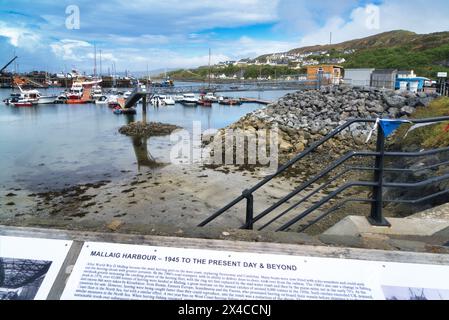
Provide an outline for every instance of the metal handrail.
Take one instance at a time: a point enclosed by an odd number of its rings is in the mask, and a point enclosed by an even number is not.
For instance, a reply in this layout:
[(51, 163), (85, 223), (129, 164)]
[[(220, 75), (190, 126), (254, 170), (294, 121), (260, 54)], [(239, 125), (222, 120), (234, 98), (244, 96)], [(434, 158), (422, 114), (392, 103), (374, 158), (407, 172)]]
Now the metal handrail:
[[(332, 165), (323, 170), (322, 172), (298, 188), (293, 191), (288, 195), (281, 199), (270, 207), (265, 210), (253, 219), (253, 222), (257, 222), (271, 212), (319, 180), (350, 159), (356, 156), (378, 156), (380, 153), (370, 152), (356, 152), (352, 151), (338, 160)], [(305, 201), (331, 183), (337, 180), (338, 178), (347, 173), (348, 170), (346, 170), (307, 196), (291, 207), (287, 209), (259, 229), (262, 230), (277, 219), (281, 217)], [(421, 152), (395, 153), (384, 153), (385, 156), (419, 157), (449, 151), (449, 148), (432, 150)], [(379, 169), (374, 167), (370, 168), (354, 167), (353, 169), (374, 171)], [(397, 169), (391, 168), (387, 171), (401, 171), (407, 169)], [(426, 169), (424, 168), (420, 168), (415, 170), (409, 169), (411, 171), (421, 171)], [(430, 166), (432, 167), (439, 166), (444, 164)], [(243, 229), (246, 226), (242, 226)]]
[[(376, 156), (376, 166), (370, 169), (375, 173), (375, 182), (353, 182), (341, 187), (336, 191), (341, 190), (336, 194), (333, 192), (328, 196), (324, 198), (324, 202), (320, 201), (321, 205), (329, 201), (334, 196), (350, 187), (360, 184), (359, 186), (372, 187), (374, 196), (376, 200), (369, 200), (376, 204), (373, 205), (370, 220), (373, 224), (380, 225), (389, 225), (387, 221), (383, 218), (381, 204), (383, 201), (381, 192), (383, 187), (408, 187), (413, 184), (384, 183), (382, 179), (383, 171), (406, 171), (413, 172), (413, 170), (388, 168), (384, 168), (384, 157), (419, 157), (449, 151), (449, 148), (436, 149), (420, 152), (385, 152), (384, 147), (384, 142), (385, 138), (382, 130), (379, 125), (376, 152), (358, 152), (352, 151), (347, 154), (322, 171), (313, 178), (305, 183), (271, 206), (255, 217), (253, 214), (253, 193), (262, 187), (274, 178), (278, 176), (319, 147), (352, 125), (358, 123), (375, 123), (378, 119), (352, 119), (332, 131), (322, 139), (312, 144), (311, 146), (279, 168), (277, 172), (266, 177), (252, 188), (243, 191), (241, 195), (219, 210), (199, 224), (199, 226), (204, 226), (217, 218), (243, 200), (247, 199), (246, 222), (242, 228), (252, 229), (254, 222), (258, 221), (289, 200), (328, 174), (348, 160), (356, 156)], [(449, 116), (444, 117), (423, 119), (412, 119), (407, 121), (414, 124), (429, 123), (436, 123), (444, 121), (449, 121)], [(291, 207), (262, 227), (262, 229), (296, 207), (318, 191), (315, 191), (304, 199), (300, 200), (300, 203)], [(304, 211), (309, 213), (319, 208), (314, 205), (311, 209)], [(294, 219), (295, 223), (302, 219), (302, 215)], [(426, 170), (424, 168), (417, 168), (416, 171)], [(445, 164), (441, 163), (442, 164), (430, 166), (435, 167)], [(282, 227), (276, 231), (283, 231)], [(444, 180), (449, 178), (444, 176)]]
[[(357, 186), (367, 187), (370, 186), (372, 187), (377, 185), (376, 182), (356, 181), (358, 182), (351, 182), (344, 185), (332, 192), (330, 194), (308, 209), (276, 230), (277, 231), (284, 231), (288, 228), (314, 211), (347, 189)], [(449, 174), (445, 175), (431, 178), (424, 181), (413, 183), (384, 183), (383, 185), (386, 187), (402, 187), (415, 188), (420, 187), (439, 182), (449, 179)]]
[[(260, 231), (264, 229), (277, 220), (309, 199), (320, 191), (324, 189), (337, 180), (343, 176), (350, 172), (357, 171), (369, 171), (378, 170), (378, 168), (372, 167), (349, 167), (344, 170), (331, 179), (327, 181), (314, 190), (297, 202), (282, 212), (258, 229)], [(431, 169), (439, 167), (444, 165), (449, 164), (449, 160), (445, 162), (439, 163), (432, 165), (424, 167), (410, 169), (396, 168), (385, 168), (384, 171), (393, 172), (417, 172)], [(256, 216), (255, 221), (256, 221)]]
[[(302, 228), (297, 231), (302, 232), (304, 231), (327, 216), (331, 213), (340, 209), (344, 206), (349, 202), (374, 202), (377, 200), (372, 199), (350, 198), (352, 199), (347, 199), (341, 202), (330, 209), (326, 212), (310, 222)], [(441, 196), (441, 195), (449, 193), (449, 189), (444, 190), (421, 198), (408, 200), (403, 199), (401, 200), (382, 200), (385, 202), (390, 203), (415, 204), (430, 200), (437, 197)]]

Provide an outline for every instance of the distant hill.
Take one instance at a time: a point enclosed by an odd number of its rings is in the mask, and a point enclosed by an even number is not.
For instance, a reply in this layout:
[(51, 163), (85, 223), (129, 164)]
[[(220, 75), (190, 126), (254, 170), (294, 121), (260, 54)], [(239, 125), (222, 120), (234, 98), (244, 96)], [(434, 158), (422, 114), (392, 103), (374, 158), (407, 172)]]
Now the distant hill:
[[(423, 76), (435, 77), (436, 72), (441, 71), (449, 71), (449, 32), (443, 32), (428, 34), (417, 34), (409, 31), (399, 30), (395, 30), (360, 39), (353, 40), (331, 45), (320, 45), (304, 47), (291, 50), (287, 53), (301, 53), (321, 51), (329, 51), (333, 57), (343, 57), (348, 61), (342, 65), (348, 68), (370, 67), (377, 68), (386, 68), (413, 69)], [(340, 52), (354, 48), (355, 53), (345, 55)], [(265, 60), (268, 55), (263, 55), (256, 59)]]
[(380, 48), (391, 48), (391, 47), (408, 45), (412, 46), (413, 50), (419, 50), (437, 47), (449, 43), (449, 32), (445, 32), (419, 35), (413, 32), (401, 30), (392, 31), (383, 33), (360, 39), (351, 40), (339, 44), (310, 46), (291, 50), (290, 53), (299, 53), (323, 50), (342, 50), (353, 49), (360, 50)]

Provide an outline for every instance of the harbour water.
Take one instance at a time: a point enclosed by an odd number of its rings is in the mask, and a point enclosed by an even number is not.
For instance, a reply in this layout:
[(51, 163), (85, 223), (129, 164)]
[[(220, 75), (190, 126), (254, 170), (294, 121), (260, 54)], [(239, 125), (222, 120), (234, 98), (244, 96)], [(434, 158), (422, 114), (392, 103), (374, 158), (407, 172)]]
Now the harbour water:
[[(146, 142), (146, 146), (142, 149), (142, 143), (118, 133), (118, 128), (129, 122), (141, 119), (141, 106), (136, 116), (114, 115), (107, 106), (99, 106), (94, 104), (76, 105), (59, 104), (20, 108), (0, 104), (0, 185), (1, 190), (19, 189), (37, 192), (62, 189), (70, 186), (118, 178), (128, 175), (133, 175), (146, 168), (139, 168), (139, 149), (148, 152), (150, 157), (160, 164), (168, 163), (168, 149), (172, 143), (168, 137), (151, 137)], [(241, 106), (224, 106), (215, 104), (211, 107), (187, 107), (177, 104), (173, 106), (165, 106), (157, 108), (148, 105), (147, 120), (177, 125), (191, 131), (193, 122), (199, 121), (203, 130), (212, 128), (220, 129), (236, 121), (246, 114), (264, 106), (257, 104), (245, 104)], [(216, 93), (232, 97), (246, 97), (276, 100), (290, 91), (267, 91), (261, 92)], [(11, 90), (1, 89), (0, 101), (9, 96)], [(58, 94), (62, 89), (50, 89), (42, 94)]]

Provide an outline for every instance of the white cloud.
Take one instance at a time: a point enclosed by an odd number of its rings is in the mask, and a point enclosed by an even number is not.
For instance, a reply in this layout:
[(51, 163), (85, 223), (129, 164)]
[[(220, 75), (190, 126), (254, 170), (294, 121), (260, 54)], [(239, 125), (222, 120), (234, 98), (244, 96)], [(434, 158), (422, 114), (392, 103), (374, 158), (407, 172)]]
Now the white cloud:
[(168, 44), (171, 40), (170, 38), (164, 35), (146, 34), (138, 36), (130, 36), (110, 35), (105, 38), (112, 42), (123, 45), (153, 45)]
[(224, 1), (208, 0), (167, 0), (163, 1), (155, 0), (136, 0), (132, 1), (124, 0), (118, 0), (117, 5), (124, 14), (128, 13), (132, 16), (134, 14), (143, 15), (148, 18), (147, 25), (142, 28), (150, 28), (154, 27), (154, 23), (159, 23), (159, 16), (165, 19), (163, 26), (170, 30), (174, 26), (180, 26), (185, 27), (189, 30), (197, 30), (207, 28), (224, 27), (228, 27), (275, 21), (277, 17), (276, 10), (279, 0), (228, 0)]
[(41, 39), (40, 35), (37, 33), (24, 27), (18, 26), (13, 27), (6, 23), (0, 20), (0, 36), (7, 38), (9, 42), (12, 46), (26, 49), (32, 51), (37, 47), (41, 45), (40, 41)]
[[(148, 65), (150, 69), (171, 68), (190, 68), (208, 64), (209, 58), (209, 54), (199, 55), (193, 55), (187, 56), (180, 52), (164, 49), (147, 49), (143, 50), (131, 48), (121, 48), (123, 49), (118, 49), (114, 52), (114, 56), (117, 60), (117, 69), (126, 69), (134, 71), (140, 71), (145, 70), (147, 65)], [(229, 56), (217, 53), (213, 53), (211, 56), (211, 63), (217, 63), (221, 61), (230, 60)]]
[(317, 1), (303, 0), (281, 0), (277, 8), (277, 13), (279, 22), (277, 26), (277, 30), (285, 33), (294, 34), (306, 34), (320, 28), (330, 19), (336, 16), (341, 16), (357, 6), (358, 0), (321, 0)]
[(85, 41), (76, 40), (68, 39), (64, 39), (57, 42), (50, 44), (50, 47), (55, 55), (62, 58), (64, 60), (76, 61), (80, 62), (87, 58), (89, 53), (86, 51), (87, 47), (91, 51), (93, 46), (89, 43)]
[(284, 52), (289, 50), (295, 48), (295, 44), (292, 42), (280, 41), (268, 40), (254, 39), (246, 36), (242, 36), (238, 41), (224, 43), (222, 50), (226, 50), (226, 48), (232, 48), (232, 52), (234, 52), (234, 56), (239, 58), (246, 57), (250, 57), (254, 58), (261, 55), (269, 53), (278, 52)]

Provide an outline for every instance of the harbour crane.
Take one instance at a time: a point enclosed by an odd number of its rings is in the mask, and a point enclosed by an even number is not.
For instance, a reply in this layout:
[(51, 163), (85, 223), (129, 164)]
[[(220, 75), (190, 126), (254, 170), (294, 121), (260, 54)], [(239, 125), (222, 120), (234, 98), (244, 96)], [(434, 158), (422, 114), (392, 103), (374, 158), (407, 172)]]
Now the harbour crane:
[(2, 74), (4, 70), (18, 58), (18, 56), (16, 56), (8, 62), (4, 67), (0, 69), (0, 74)]

